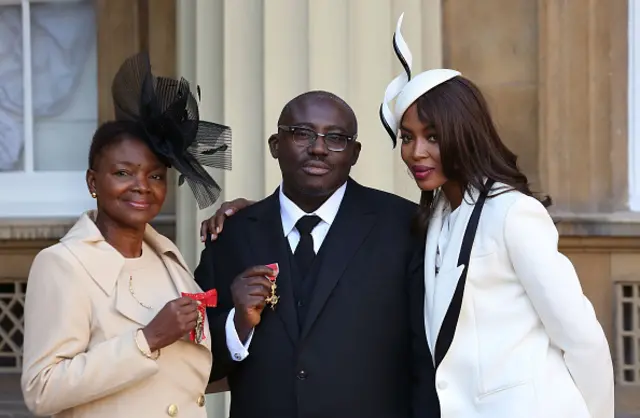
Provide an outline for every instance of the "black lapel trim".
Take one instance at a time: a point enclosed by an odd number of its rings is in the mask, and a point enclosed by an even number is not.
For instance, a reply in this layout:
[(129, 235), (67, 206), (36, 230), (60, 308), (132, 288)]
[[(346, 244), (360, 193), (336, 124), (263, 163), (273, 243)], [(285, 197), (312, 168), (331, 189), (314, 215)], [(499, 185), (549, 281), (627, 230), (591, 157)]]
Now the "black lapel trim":
[(493, 184), (493, 180), (488, 180), (485, 185), (485, 192), (481, 193), (475, 205), (469, 221), (465, 230), (457, 265), (464, 265), (465, 266), (458, 281), (452, 300), (448, 308), (444, 319), (436, 342), (434, 359), (436, 368), (440, 365), (451, 345), (454, 339), (461, 308), (469, 265), (470, 257), (481, 214), (487, 195)]

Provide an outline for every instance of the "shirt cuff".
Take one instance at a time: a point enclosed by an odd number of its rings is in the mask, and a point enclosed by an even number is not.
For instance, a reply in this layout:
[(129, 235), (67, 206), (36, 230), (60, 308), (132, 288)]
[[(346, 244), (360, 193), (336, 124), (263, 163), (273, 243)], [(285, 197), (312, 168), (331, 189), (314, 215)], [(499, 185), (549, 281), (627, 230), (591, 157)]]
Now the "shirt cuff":
[(245, 344), (242, 344), (236, 330), (234, 321), (235, 313), (235, 307), (229, 313), (226, 321), (225, 328), (227, 347), (233, 360), (239, 362), (244, 360), (249, 354), (248, 349), (252, 339), (254, 330), (252, 329)]

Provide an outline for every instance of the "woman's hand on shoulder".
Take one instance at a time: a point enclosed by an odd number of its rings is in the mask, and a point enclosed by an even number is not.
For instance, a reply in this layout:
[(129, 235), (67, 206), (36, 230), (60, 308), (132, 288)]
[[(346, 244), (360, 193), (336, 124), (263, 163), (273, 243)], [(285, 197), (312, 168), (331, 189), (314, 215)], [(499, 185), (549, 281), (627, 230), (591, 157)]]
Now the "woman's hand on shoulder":
[(238, 198), (234, 200), (224, 202), (214, 215), (201, 223), (201, 229), (200, 233), (202, 243), (206, 240), (207, 235), (211, 233), (211, 241), (216, 240), (218, 235), (222, 232), (224, 223), (227, 217), (231, 216), (243, 209), (255, 203), (255, 201), (251, 201), (243, 198)]

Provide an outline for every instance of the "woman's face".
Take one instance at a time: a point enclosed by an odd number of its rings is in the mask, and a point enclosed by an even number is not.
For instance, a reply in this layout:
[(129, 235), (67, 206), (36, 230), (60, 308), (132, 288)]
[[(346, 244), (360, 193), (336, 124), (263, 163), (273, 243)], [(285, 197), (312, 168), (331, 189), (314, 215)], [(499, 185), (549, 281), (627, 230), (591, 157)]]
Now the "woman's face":
[(442, 186), (448, 181), (444, 175), (440, 158), (440, 150), (437, 136), (433, 128), (424, 124), (419, 118), (418, 113), (417, 104), (413, 103), (406, 111), (401, 122), (400, 131), (400, 137), (402, 142), (401, 149), (401, 155), (403, 160), (411, 172), (419, 188), (423, 191), (432, 191)]
[(156, 156), (142, 140), (129, 136), (125, 136), (111, 145), (106, 146), (96, 158), (94, 170), (87, 171), (87, 181), (90, 192), (96, 192), (98, 210), (101, 216), (105, 216), (121, 226), (136, 229), (142, 228), (157, 216), (161, 209), (165, 199), (167, 190), (167, 168)]

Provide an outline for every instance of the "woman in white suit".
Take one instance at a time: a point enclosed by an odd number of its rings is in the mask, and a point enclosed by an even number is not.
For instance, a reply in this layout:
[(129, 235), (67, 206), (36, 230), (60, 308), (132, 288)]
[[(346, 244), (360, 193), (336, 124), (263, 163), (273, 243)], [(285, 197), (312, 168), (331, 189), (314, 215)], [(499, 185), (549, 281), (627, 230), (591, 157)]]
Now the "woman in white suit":
[[(613, 373), (609, 346), (591, 304), (584, 295), (577, 275), (570, 261), (558, 251), (558, 232), (543, 203), (533, 196), (525, 176), (518, 168), (515, 155), (504, 145), (493, 124), (485, 100), (477, 87), (457, 71), (442, 69), (430, 70), (411, 78), (411, 55), (400, 33), (401, 17), (394, 37), (394, 49), (406, 71), (388, 86), (380, 113), (383, 124), (395, 144), (397, 137), (401, 139), (401, 154), (422, 193), (416, 227), (426, 235), (425, 268), (424, 327), (435, 370), (435, 382), (442, 418), (614, 418)], [(393, 110), (388, 104), (395, 99)]]
[[(212, 162), (213, 155), (229, 138), (228, 127), (199, 121), (196, 102), (186, 82), (152, 76), (147, 55), (141, 54), (126, 60), (114, 82), (113, 89), (117, 120), (105, 123), (95, 133), (90, 150), (87, 183), (90, 192), (97, 202), (97, 210), (85, 213), (59, 243), (40, 252), (33, 263), (29, 276), (25, 307), (24, 361), (21, 382), (26, 405), (35, 415), (65, 418), (119, 418), (177, 416), (206, 418), (204, 394), (212, 366), (211, 343), (204, 307), (215, 303), (215, 293), (202, 293), (177, 247), (147, 224), (159, 213), (166, 196), (168, 166), (175, 166), (190, 184), (201, 207), (213, 203), (219, 192), (218, 187), (196, 160)], [(217, 154), (217, 162), (225, 162), (228, 155)], [(208, 151), (202, 158), (197, 150)]]

